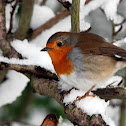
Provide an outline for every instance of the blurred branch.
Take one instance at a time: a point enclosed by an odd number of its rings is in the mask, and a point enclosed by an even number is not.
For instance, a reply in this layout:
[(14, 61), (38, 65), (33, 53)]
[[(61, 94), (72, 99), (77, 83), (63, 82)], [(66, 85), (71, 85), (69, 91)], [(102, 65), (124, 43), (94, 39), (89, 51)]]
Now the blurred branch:
[(19, 26), (15, 34), (15, 38), (22, 40), (25, 39), (25, 38), (30, 27), (30, 25), (32, 14), (34, 2), (34, 0), (23, 0), (22, 5), (20, 17), (19, 24)]
[(29, 38), (30, 40), (33, 39), (45, 30), (50, 28), (62, 19), (63, 19), (69, 15), (70, 14), (69, 11), (65, 10), (61, 12), (54, 17), (52, 18), (44, 24), (40, 26), (40, 27), (33, 31), (32, 36), (28, 36), (31, 38)]
[[(71, 8), (71, 6), (72, 4), (68, 1), (57, 0), (68, 10), (72, 9)], [(93, 0), (86, 0), (85, 3), (86, 4), (87, 4)]]
[(126, 120), (125, 121), (126, 115), (126, 100), (123, 100), (121, 106), (120, 119), (120, 126), (125, 126)]
[[(4, 56), (11, 58), (13, 54), (13, 57), (15, 57), (19, 56), (17, 52), (16, 54), (16, 52), (10, 45), (10, 43), (5, 39), (7, 38), (6, 34), (5, 19), (5, 10), (6, 2), (5, 2), (2, 0), (0, 0), (0, 48), (2, 51)], [(0, 84), (2, 82), (7, 72), (8, 71), (0, 71)], [(9, 38), (10, 42), (12, 39), (13, 38)]]
[(57, 0), (68, 10), (70, 10), (71, 5), (72, 4), (68, 2), (70, 1), (64, 1), (64, 2), (61, 0)]
[(80, 4), (80, 0), (72, 0), (71, 13), (71, 31), (74, 32), (80, 32), (80, 27), (79, 16)]
[(30, 82), (26, 85), (28, 86), (24, 89), (26, 89), (27, 94), (24, 95), (22, 100), (23, 102), (23, 107), (22, 104), (18, 115), (17, 120), (20, 121), (25, 117), (27, 110), (33, 99), (34, 93), (33, 94), (32, 89), (30, 85), (31, 85)]
[(40, 4), (40, 6), (44, 5), (46, 1), (47, 0), (42, 0)]
[[(120, 113), (120, 126), (125, 126), (126, 122), (125, 117), (126, 119), (126, 99), (123, 99), (120, 107), (121, 107), (120, 110), (121, 108)], [(126, 71), (125, 74), (124, 81), (124, 85), (126, 88)]]
[(6, 3), (2, 0), (0, 0), (0, 48), (2, 51), (4, 56), (8, 57), (9, 58), (14, 57), (15, 58), (19, 57), (19, 55), (11, 46), (9, 41), (13, 40), (12, 39), (12, 36), (7, 36), (6, 32), (5, 21), (5, 7)]
[(9, 13), (11, 14), (10, 21), (10, 26), (8, 32), (8, 33), (12, 33), (11, 32), (13, 25), (13, 16), (16, 8), (19, 0), (16, 0), (14, 5), (12, 7), (12, 12)]
[[(113, 39), (114, 37), (115, 36), (122, 30), (123, 26), (124, 22), (125, 24), (126, 19), (124, 19), (121, 23), (117, 24), (114, 24), (113, 22)], [(115, 29), (116, 26), (120, 26), (120, 27), (116, 32)]]
[(14, 2), (16, 0), (6, 0), (5, 2), (9, 4), (10, 3)]

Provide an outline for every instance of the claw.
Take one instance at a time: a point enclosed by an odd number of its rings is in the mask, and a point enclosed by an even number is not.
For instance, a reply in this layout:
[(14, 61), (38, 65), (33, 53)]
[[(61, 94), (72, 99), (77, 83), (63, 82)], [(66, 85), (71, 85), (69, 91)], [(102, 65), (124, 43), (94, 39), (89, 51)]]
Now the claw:
[(89, 94), (93, 89), (96, 85), (97, 84), (94, 85), (81, 97), (78, 96), (76, 100), (74, 100), (74, 103), (82, 99), (83, 99), (88, 96), (93, 97), (95, 97), (95, 95), (89, 95)]

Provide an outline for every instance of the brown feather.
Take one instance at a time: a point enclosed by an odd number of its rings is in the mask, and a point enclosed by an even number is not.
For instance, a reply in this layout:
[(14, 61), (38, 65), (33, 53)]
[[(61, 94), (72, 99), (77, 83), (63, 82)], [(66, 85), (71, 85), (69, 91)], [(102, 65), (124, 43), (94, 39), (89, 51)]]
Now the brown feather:
[(78, 44), (77, 42), (76, 47), (79, 47), (82, 51), (82, 53), (86, 54), (101, 55), (113, 57), (115, 57), (115, 55), (118, 55), (122, 57), (126, 57), (126, 50), (123, 49), (112, 44), (107, 42), (101, 37), (95, 34), (89, 33), (79, 33), (78, 40)]

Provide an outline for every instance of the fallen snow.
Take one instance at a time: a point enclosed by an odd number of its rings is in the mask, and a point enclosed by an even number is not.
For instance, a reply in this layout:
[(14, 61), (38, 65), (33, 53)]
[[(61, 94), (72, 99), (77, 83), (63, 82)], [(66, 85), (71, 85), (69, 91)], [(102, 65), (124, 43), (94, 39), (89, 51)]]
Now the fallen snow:
[(61, 0), (64, 2), (68, 2), (72, 4), (72, 0)]
[(126, 44), (126, 37), (122, 39), (114, 42), (113, 44), (119, 47), (121, 47)]
[(110, 20), (114, 21), (115, 24), (118, 24), (122, 22), (123, 21), (123, 17), (117, 14), (117, 8), (119, 4), (120, 0), (111, 0), (113, 1), (110, 0), (106, 2), (102, 5), (102, 9), (103, 9), (105, 13), (107, 18)]
[(15, 101), (17, 97), (19, 97), (22, 93), (22, 92), (25, 88), (26, 87), (28, 82), (29, 82), (29, 79), (24, 75), (15, 71), (9, 71), (6, 76), (7, 78), (8, 79), (4, 82), (0, 84), (0, 107), (6, 104), (10, 104), (14, 101)]
[(59, 120), (58, 121), (58, 125), (56, 126), (75, 126), (68, 120), (62, 120), (64, 119), (60, 116)]
[[(107, 116), (108, 116), (115, 122), (116, 126), (119, 126), (120, 114), (120, 106), (114, 106), (116, 107), (110, 106), (108, 106), (106, 110), (106, 112)], [(118, 114), (117, 115), (117, 113), (118, 113)]]
[(113, 87), (118, 87), (118, 84), (122, 81), (122, 77), (120, 76), (112, 76), (111, 78), (107, 80), (106, 84), (103, 86), (102, 87), (104, 88), (109, 85)]
[(40, 6), (36, 4), (35, 4), (33, 9), (33, 13), (31, 21), (31, 25), (30, 25), (33, 30), (37, 28), (43, 24), (47, 22), (47, 21), (55, 16), (54, 12), (48, 7), (46, 6)]

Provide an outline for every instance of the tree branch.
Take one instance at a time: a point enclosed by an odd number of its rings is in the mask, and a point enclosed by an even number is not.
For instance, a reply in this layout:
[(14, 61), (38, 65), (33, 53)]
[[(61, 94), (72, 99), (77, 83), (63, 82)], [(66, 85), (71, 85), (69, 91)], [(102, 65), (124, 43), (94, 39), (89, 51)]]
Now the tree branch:
[(16, 0), (15, 4), (12, 6), (12, 12), (9, 13), (11, 14), (10, 21), (10, 26), (8, 32), (8, 33), (12, 33), (11, 32), (13, 25), (13, 16), (16, 8), (19, 0)]
[(22, 5), (21, 13), (19, 22), (19, 26), (15, 34), (15, 38), (22, 40), (25, 39), (26, 36), (30, 26), (30, 23), (32, 15), (33, 8), (34, 2), (34, 0), (23, 0)]
[(106, 88), (95, 90), (97, 91), (92, 91), (92, 92), (100, 97), (100, 98), (108, 100), (113, 99), (126, 99), (126, 89), (121, 87), (117, 87), (115, 88)]
[(70, 10), (71, 5), (72, 4), (68, 2), (70, 1), (64, 1), (64, 2), (61, 0), (57, 0), (68, 10)]
[[(0, 48), (2, 51), (4, 56), (6, 56), (10, 58), (11, 58), (13, 54), (13, 57), (15, 57), (19, 56), (17, 52), (16, 54), (16, 52), (10, 45), (10, 44), (6, 39), (6, 34), (5, 19), (5, 7), (6, 3), (4, 1), (0, 0)], [(0, 82), (2, 82), (7, 72), (8, 71), (0, 71)], [(11, 41), (11, 38), (10, 39)]]
[(58, 83), (55, 81), (45, 79), (41, 78), (38, 78), (34, 76), (34, 78), (32, 75), (31, 82), (33, 87), (37, 92), (38, 93), (42, 95), (48, 96), (54, 98), (64, 109), (64, 113), (65, 111), (66, 117), (70, 120), (75, 124), (79, 125), (80, 126), (85, 126), (83, 125), (87, 126), (95, 124), (97, 121), (97, 124), (101, 125), (104, 124), (105, 126), (105, 123), (102, 118), (101, 115), (97, 115), (97, 116), (94, 115), (90, 117), (90, 116), (85, 113), (83, 113), (81, 109), (77, 108), (74, 104), (70, 104), (66, 106), (65, 105), (63, 102), (63, 92), (60, 92), (62, 91), (58, 89)]
[(9, 4), (15, 1), (16, 0), (5, 0), (5, 2)]
[[(67, 118), (73, 122), (73, 123), (78, 125), (80, 126), (87, 125), (91, 125), (95, 124), (96, 121), (98, 125), (104, 124), (105, 126), (105, 123), (102, 118), (101, 115), (96, 116), (94, 115), (90, 117), (90, 116), (85, 113), (83, 113), (81, 109), (77, 108), (74, 104), (70, 104), (66, 106), (65, 105), (63, 102), (63, 97), (65, 92), (62, 92), (58, 87), (58, 82), (51, 79), (55, 79), (56, 81), (55, 75), (49, 72), (49, 74), (46, 70), (44, 73), (42, 67), (41, 69), (34, 66), (26, 66), (28, 65), (22, 66), (23, 65), (6, 64), (2, 63), (0, 69), (4, 69), (5, 68), (9, 69), (13, 69), (22, 73), (29, 77), (31, 81), (32, 85), (32, 86), (37, 92), (38, 93), (42, 95), (48, 96), (53, 98), (64, 108), (64, 112), (65, 112)], [(104, 99), (111, 99), (115, 98), (118, 99), (122, 99), (122, 97), (126, 98), (126, 89), (118, 87), (119, 88), (112, 88), (98, 89), (97, 91), (93, 91), (93, 93), (97, 94), (99, 96)]]
[(0, 70), (14, 70), (18, 72), (22, 73), (29, 76), (31, 75), (35, 75), (39, 77), (45, 78), (48, 79), (46, 78), (52, 79), (57, 81), (58, 79), (56, 75), (57, 74), (54, 74), (47, 70), (43, 68), (32, 65), (25, 65), (13, 64), (9, 64), (1, 62), (0, 66)]
[(13, 49), (8, 41), (10, 41), (12, 40), (12, 36), (8, 37), (8, 40), (5, 38), (7, 38), (6, 34), (5, 19), (5, 7), (6, 3), (4, 2), (2, 1), (4, 0), (0, 0), (0, 48), (3, 52), (3, 55), (10, 58), (13, 57), (17, 58), (18, 56), (19, 58), (19, 54)]
[(74, 32), (80, 32), (80, 27), (79, 16), (80, 4), (80, 0), (72, 0), (71, 13), (71, 31)]

